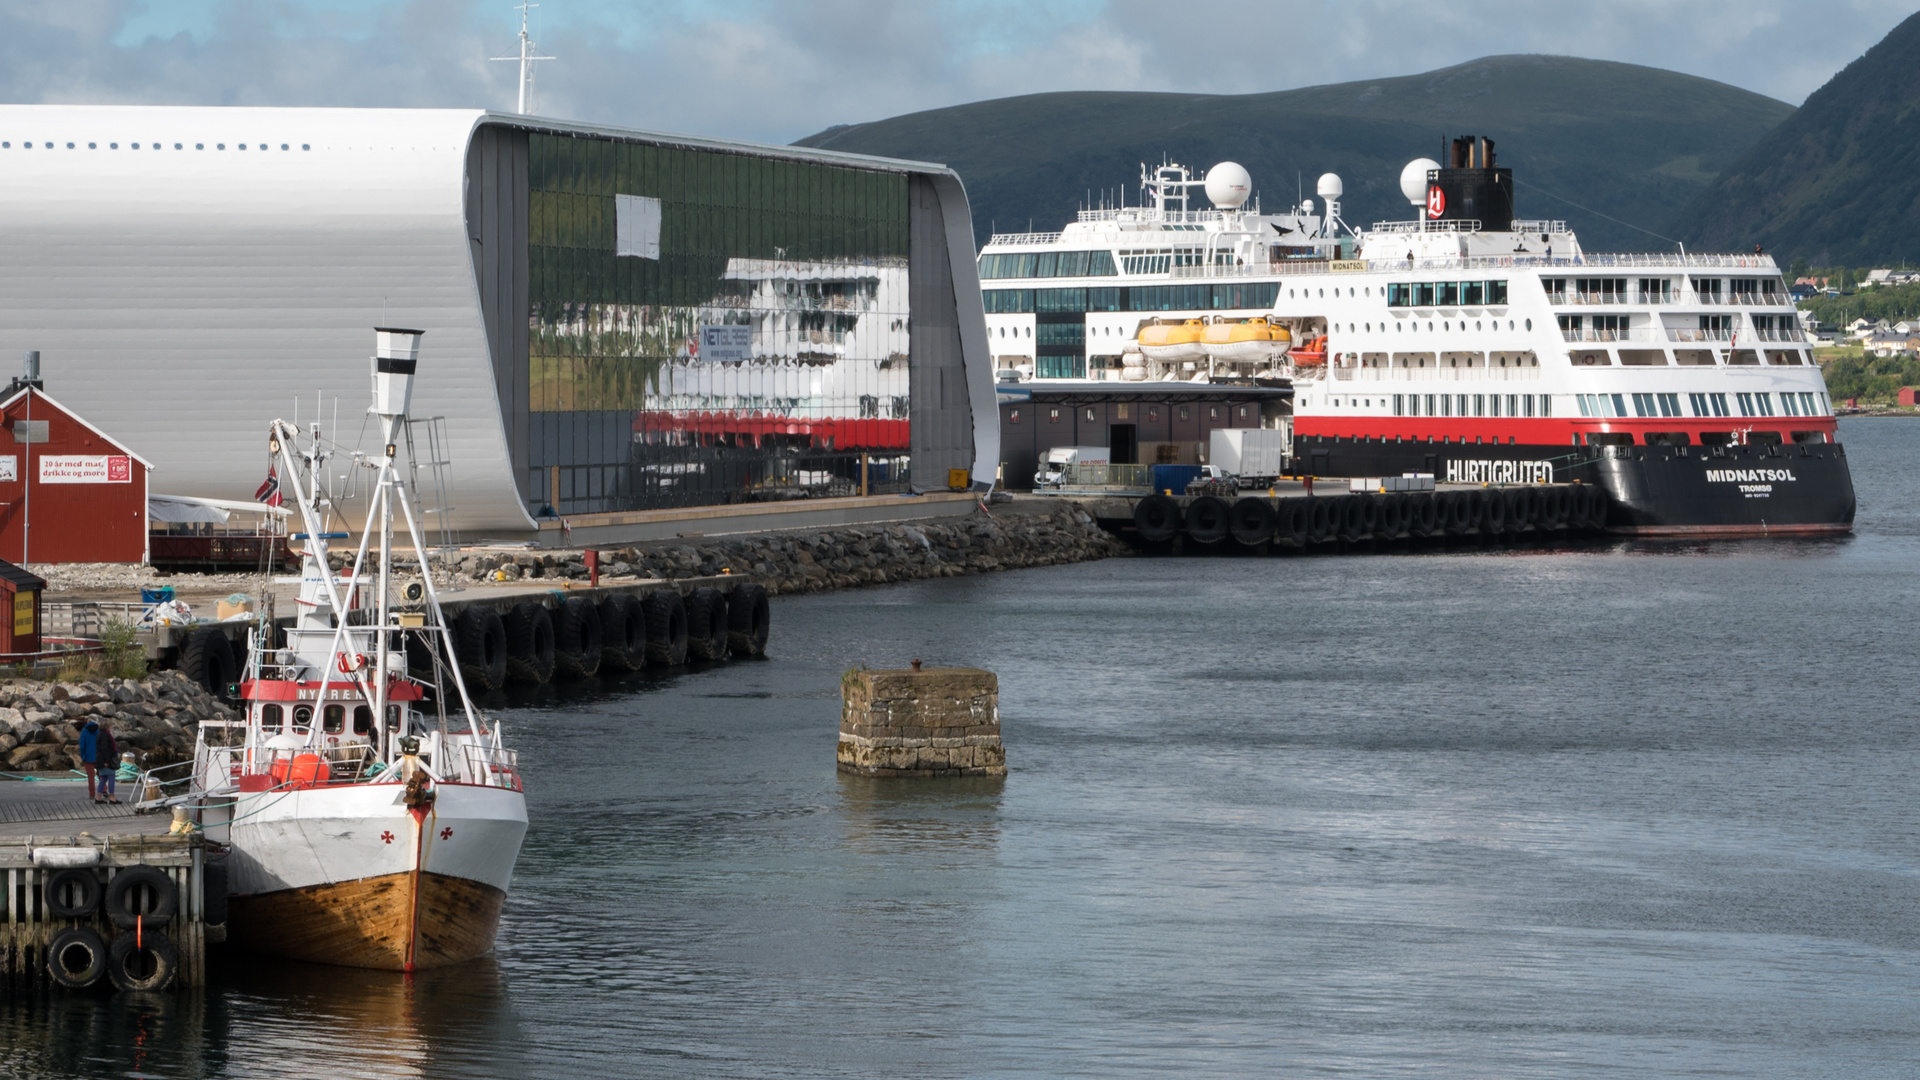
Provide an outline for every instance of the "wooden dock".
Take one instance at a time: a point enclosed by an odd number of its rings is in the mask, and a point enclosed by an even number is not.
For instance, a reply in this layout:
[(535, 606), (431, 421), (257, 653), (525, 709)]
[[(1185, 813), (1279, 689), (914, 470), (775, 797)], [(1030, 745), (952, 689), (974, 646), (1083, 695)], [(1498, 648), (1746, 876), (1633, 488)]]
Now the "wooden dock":
[[(0, 875), (4, 875), (4, 923), (0, 923), (0, 981), (10, 990), (57, 986), (51, 975), (49, 949), (64, 930), (92, 930), (110, 950), (121, 936), (136, 938), (141, 946), (150, 946), (152, 937), (163, 934), (177, 952), (177, 963), (166, 989), (204, 986), (208, 937), (205, 845), (202, 836), (110, 835), (97, 838), (84, 833), (77, 836), (24, 836), (0, 840)], [(171, 881), (177, 898), (172, 916), (161, 927), (120, 928), (104, 910), (115, 877), (137, 867), (151, 867)], [(75, 869), (91, 873), (98, 886), (90, 914), (63, 917), (53, 912), (59, 901), (47, 894), (47, 886), (64, 868), (49, 864), (67, 857), (91, 863)], [(110, 976), (103, 971), (95, 981), (108, 985)], [(216, 937), (225, 931), (223, 922), (213, 929)], [(66, 856), (48, 853), (63, 850), (77, 854)], [(70, 890), (65, 898), (69, 903), (77, 893)]]

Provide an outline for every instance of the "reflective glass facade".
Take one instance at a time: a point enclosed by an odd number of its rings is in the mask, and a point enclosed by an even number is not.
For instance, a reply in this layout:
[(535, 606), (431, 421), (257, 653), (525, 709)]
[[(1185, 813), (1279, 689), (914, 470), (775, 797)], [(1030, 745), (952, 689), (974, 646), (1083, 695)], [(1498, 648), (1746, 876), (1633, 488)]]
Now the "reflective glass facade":
[(905, 490), (909, 445), (909, 179), (906, 174), (638, 141), (533, 132), (527, 136), (527, 494), (534, 509), (549, 505), (562, 515), (856, 493), (864, 475), (869, 492)]

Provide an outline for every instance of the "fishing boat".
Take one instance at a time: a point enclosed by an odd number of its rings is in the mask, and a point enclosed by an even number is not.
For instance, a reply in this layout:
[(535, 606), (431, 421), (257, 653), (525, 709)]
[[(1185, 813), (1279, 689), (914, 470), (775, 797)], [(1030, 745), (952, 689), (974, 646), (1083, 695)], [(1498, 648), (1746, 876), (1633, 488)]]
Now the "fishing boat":
[(353, 467), (370, 471), (370, 508), (357, 545), (336, 570), (332, 541), (345, 539), (323, 481), (325, 462), (336, 453), (314, 424), (305, 435), (286, 420), (270, 424), (267, 445), (301, 518), (298, 615), (279, 642), (271, 624), (256, 630), (238, 693), (245, 713), (239, 721), (203, 723), (195, 753), (191, 797), (209, 837), (228, 843), (229, 935), (241, 947), (311, 962), (412, 972), (472, 959), (491, 950), (528, 818), (516, 753), (471, 699), (451, 654), (448, 628), (430, 572), (399, 581), (393, 566), (397, 540), (405, 542), (420, 568), (429, 566), (415, 503), (397, 467), (422, 332), (376, 328), (371, 415), (381, 430), (381, 451), (353, 455)]

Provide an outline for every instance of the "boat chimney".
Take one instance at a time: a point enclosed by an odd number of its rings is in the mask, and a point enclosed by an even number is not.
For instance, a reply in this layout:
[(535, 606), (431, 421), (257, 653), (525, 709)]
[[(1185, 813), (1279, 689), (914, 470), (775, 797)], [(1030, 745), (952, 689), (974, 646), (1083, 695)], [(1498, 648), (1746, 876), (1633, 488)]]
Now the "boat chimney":
[(373, 404), (370, 411), (377, 415), (394, 417), (408, 415), (411, 387), (416, 370), (420, 338), (425, 331), (408, 329), (376, 327), (376, 351), (373, 360)]

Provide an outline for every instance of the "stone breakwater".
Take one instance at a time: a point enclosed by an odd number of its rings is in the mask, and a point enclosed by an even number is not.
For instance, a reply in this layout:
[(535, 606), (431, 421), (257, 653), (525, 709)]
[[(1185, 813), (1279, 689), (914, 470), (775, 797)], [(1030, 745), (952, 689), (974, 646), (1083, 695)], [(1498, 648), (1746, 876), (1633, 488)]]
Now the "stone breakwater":
[(0, 755), (9, 771), (61, 771), (81, 768), (78, 743), (81, 729), (90, 719), (108, 718), (115, 739), (123, 752), (132, 751), (143, 768), (187, 759), (192, 755), (198, 722), (204, 719), (237, 719), (239, 714), (178, 671), (164, 671), (138, 681), (115, 678), (77, 683), (15, 680), (0, 684)]
[[(1080, 562), (1133, 553), (1076, 505), (1066, 503), (1041, 509), (1001, 507), (994, 514), (884, 526), (849, 527), (800, 533), (689, 539), (598, 551), (602, 580), (685, 578), (729, 573), (752, 576), (776, 595), (820, 591), (863, 585)], [(469, 553), (456, 560), (455, 573), (473, 580), (586, 579), (584, 551)]]

